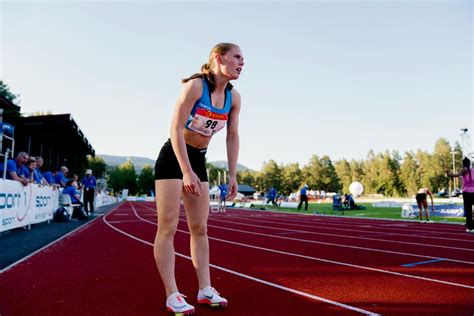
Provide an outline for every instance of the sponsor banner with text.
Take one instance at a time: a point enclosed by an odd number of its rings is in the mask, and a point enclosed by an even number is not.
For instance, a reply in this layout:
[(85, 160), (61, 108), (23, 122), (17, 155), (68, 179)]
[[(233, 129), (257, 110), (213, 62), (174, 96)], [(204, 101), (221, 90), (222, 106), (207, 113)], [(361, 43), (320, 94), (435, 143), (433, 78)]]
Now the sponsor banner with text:
[(0, 232), (27, 225), (52, 220), (54, 211), (58, 208), (58, 200), (59, 190), (54, 190), (48, 186), (40, 186), (36, 184), (31, 184), (24, 186), (20, 183), (16, 181), (0, 179)]

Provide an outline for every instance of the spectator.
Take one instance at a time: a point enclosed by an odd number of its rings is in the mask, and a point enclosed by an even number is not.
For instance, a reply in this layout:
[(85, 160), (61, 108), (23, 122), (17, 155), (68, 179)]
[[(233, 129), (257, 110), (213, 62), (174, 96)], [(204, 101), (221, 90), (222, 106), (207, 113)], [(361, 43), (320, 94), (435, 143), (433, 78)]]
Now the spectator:
[(94, 202), (96, 190), (96, 178), (92, 175), (92, 171), (91, 169), (87, 169), (86, 173), (82, 180), (82, 185), (84, 189), (84, 208), (86, 212), (87, 213), (88, 213), (90, 208), (90, 213), (91, 215), (94, 211)]
[(60, 185), (60, 187), (66, 187), (66, 185), (67, 181), (68, 181), (66, 176), (68, 172), (68, 168), (66, 166), (62, 166), (60, 169), (60, 171), (56, 174), (54, 179), (56, 184)]
[(299, 212), (304, 201), (305, 205), (305, 211), (307, 211), (308, 207), (308, 198), (307, 194), (308, 186), (307, 187), (306, 183), (300, 191), (300, 201), (298, 205), (298, 210)]
[(38, 179), (36, 175), (36, 169), (37, 167), (36, 162), (36, 158), (31, 156), (30, 156), (27, 162), (26, 166), (28, 170), (29, 176), (28, 180), (30, 184), (31, 183), (41, 184), (41, 179)]
[(55, 182), (55, 177), (57, 174), (58, 173), (57, 168), (54, 167), (50, 170), (52, 171), (45, 172), (43, 175), (44, 179), (52, 186), (55, 188), (59, 188), (61, 186)]
[(67, 179), (66, 185), (63, 191), (61, 192), (64, 194), (68, 194), (71, 198), (71, 202), (74, 204), (80, 204), (82, 205), (80, 194), (77, 190), (75, 181), (73, 179), (69, 179), (68, 181)]
[[(16, 158), (8, 160), (6, 166), (6, 179), (18, 181), (25, 186), (28, 184), (29, 174), (27, 169), (25, 165), (28, 160), (29, 156), (26, 152), (19, 152)], [(4, 171), (5, 165), (3, 162), (0, 166), (0, 170), (2, 177)]]
[(41, 184), (45, 185), (49, 185), (49, 183), (44, 177), (41, 171), (44, 161), (43, 158), (38, 156), (37, 158), (36, 156), (36, 166), (35, 173), (36, 173), (35, 177), (39, 179), (40, 183)]
[(88, 218), (84, 215), (82, 207), (83, 207), (83, 203), (79, 200), (81, 199), (80, 194), (76, 187), (77, 187), (77, 185), (73, 179), (70, 179), (66, 181), (66, 185), (62, 192), (62, 194), (66, 194), (70, 196), (71, 200), (71, 204), (75, 204), (80, 206), (75, 207), (73, 213), (73, 218), (77, 218), (80, 220)]

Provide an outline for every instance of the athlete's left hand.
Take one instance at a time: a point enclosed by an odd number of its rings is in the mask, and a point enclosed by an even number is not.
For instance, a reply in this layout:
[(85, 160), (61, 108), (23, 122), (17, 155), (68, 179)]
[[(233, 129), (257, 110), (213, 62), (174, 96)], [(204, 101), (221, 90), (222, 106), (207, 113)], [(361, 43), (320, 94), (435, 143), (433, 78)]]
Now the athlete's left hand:
[(229, 200), (233, 200), (236, 196), (238, 191), (238, 186), (237, 182), (236, 177), (231, 176), (229, 180), (228, 194), (228, 198)]

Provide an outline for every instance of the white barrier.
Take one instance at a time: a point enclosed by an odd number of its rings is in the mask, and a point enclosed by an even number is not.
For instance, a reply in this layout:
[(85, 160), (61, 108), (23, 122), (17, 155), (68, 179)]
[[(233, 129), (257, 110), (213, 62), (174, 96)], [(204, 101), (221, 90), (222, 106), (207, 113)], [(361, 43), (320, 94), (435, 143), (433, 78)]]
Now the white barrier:
[(118, 202), (118, 198), (103, 193), (98, 193), (95, 197), (95, 199), (94, 204), (95, 208), (99, 208), (103, 206), (109, 205)]
[(24, 186), (17, 181), (0, 179), (0, 232), (20, 227), (51, 220), (55, 211), (58, 207), (59, 203), (59, 190), (54, 190), (48, 186), (40, 186), (36, 184), (31, 184)]

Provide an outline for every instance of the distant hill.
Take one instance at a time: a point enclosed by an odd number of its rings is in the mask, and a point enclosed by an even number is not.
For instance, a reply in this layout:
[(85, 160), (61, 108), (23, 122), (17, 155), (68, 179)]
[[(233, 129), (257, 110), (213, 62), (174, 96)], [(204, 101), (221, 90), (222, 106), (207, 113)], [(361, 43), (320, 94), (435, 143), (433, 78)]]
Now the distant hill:
[[(228, 162), (226, 161), (216, 161), (212, 162), (209, 162), (209, 163), (218, 168), (222, 168), (228, 170)], [(237, 164), (237, 171), (251, 170), (251, 169), (243, 165), (239, 164)]]
[[(128, 160), (131, 159), (136, 169), (137, 173), (140, 173), (144, 166), (147, 165), (154, 167), (155, 163), (155, 160), (143, 157), (129, 156), (120, 156), (106, 155), (98, 154), (97, 156), (103, 159), (108, 166), (118, 166), (124, 163)], [(228, 170), (228, 165), (227, 161), (214, 161), (209, 163), (216, 167), (221, 168)], [(238, 163), (237, 167), (237, 171), (249, 170), (251, 169)]]
[(124, 163), (128, 160), (131, 159), (138, 174), (139, 173), (140, 173), (144, 166), (147, 165), (154, 167), (155, 163), (155, 160), (149, 159), (150, 158), (131, 156), (123, 156), (103, 155), (99, 154), (97, 156), (103, 159), (108, 166), (118, 166)]

